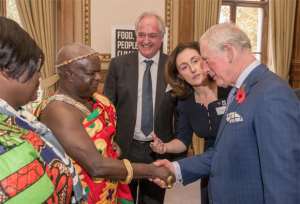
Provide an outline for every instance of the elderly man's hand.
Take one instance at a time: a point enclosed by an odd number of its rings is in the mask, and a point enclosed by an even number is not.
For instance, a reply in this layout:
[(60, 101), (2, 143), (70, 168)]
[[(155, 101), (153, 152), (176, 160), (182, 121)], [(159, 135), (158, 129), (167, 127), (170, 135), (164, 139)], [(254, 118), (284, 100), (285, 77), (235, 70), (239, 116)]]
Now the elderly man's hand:
[(157, 176), (151, 179), (150, 180), (155, 183), (162, 188), (172, 188), (173, 185), (176, 180), (174, 174), (175, 170), (171, 162), (165, 159), (163, 160), (158, 160), (153, 163), (156, 167), (156, 172), (155, 175)]

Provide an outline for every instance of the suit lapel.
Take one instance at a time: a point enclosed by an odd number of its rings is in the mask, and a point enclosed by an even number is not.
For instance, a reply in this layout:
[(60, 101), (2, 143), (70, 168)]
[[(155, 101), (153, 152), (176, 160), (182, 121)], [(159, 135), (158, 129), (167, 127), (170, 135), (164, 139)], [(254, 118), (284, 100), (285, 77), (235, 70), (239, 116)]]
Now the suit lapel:
[[(132, 97), (130, 100), (134, 103), (132, 104), (133, 110), (131, 110), (135, 120), (136, 120), (137, 107), (138, 83), (139, 65), (138, 64), (138, 54), (136, 53), (132, 55), (130, 56), (132, 57), (128, 58), (127, 70), (128, 74), (126, 75), (130, 78), (127, 81), (129, 85), (129, 92), (128, 97)], [(128, 111), (130, 111), (129, 109)]]
[(159, 105), (162, 99), (165, 92), (166, 86), (164, 79), (164, 68), (166, 59), (166, 55), (165, 55), (162, 53), (161, 52), (159, 59), (158, 69), (157, 78), (156, 92), (155, 107), (154, 118), (156, 121), (156, 116), (158, 115)]
[[(264, 77), (263, 72), (267, 71), (267, 68), (263, 65), (261, 64), (252, 71), (243, 83), (242, 87), (243, 86), (245, 90), (246, 96), (245, 100), (247, 100), (247, 96), (248, 96), (250, 92), (252, 87), (260, 80)], [(226, 120), (227, 114), (228, 113), (236, 111), (236, 109), (242, 104), (238, 104), (235, 97), (229, 106), (227, 111), (223, 116), (220, 124), (218, 134), (215, 143), (216, 146), (217, 144), (220, 139), (222, 135), (222, 133), (225, 127), (228, 123)]]

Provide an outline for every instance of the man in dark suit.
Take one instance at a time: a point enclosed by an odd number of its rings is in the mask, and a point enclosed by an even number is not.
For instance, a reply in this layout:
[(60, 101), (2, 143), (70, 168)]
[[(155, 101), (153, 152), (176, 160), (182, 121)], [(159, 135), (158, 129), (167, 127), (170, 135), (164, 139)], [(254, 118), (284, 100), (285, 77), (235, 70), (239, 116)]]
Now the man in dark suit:
[[(138, 19), (136, 25), (136, 31), (138, 52), (123, 56), (117, 57), (111, 60), (108, 73), (104, 87), (104, 94), (114, 103), (117, 113), (117, 130), (116, 141), (119, 145), (121, 149), (123, 158), (127, 158), (132, 161), (150, 163), (157, 159), (157, 155), (153, 153), (149, 145), (152, 140), (152, 136), (154, 133), (160, 136), (163, 141), (170, 141), (173, 137), (173, 114), (176, 101), (167, 90), (166, 84), (164, 80), (164, 66), (168, 56), (160, 52), (165, 31), (165, 27), (161, 18), (155, 14), (151, 13), (143, 13)], [(134, 180), (130, 186), (134, 197), (141, 203), (150, 204), (163, 204), (165, 190), (160, 188), (147, 180)], [(150, 77), (150, 86), (148, 80)]]
[(300, 203), (300, 104), (292, 89), (276, 75), (268, 70), (266, 66), (257, 61), (251, 52), (250, 40), (244, 32), (234, 25), (226, 23), (213, 26), (200, 39), (201, 54), (204, 61), (203, 67), (220, 86), (226, 87), (230, 85), (233, 89), (228, 98), (228, 107), (222, 119), (214, 147), (201, 155), (184, 159), (173, 163), (163, 160), (156, 162), (157, 165), (165, 165), (176, 174), (176, 179), (184, 184), (190, 183), (206, 175), (210, 176), (209, 190), (210, 203), (217, 204), (293, 204)]

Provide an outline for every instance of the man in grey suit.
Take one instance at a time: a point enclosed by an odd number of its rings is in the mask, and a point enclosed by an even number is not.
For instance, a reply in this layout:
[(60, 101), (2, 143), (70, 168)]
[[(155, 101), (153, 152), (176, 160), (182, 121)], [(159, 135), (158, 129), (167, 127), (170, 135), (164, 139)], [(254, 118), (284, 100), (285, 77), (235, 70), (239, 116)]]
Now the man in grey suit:
[(165, 165), (172, 171), (176, 173), (176, 179), (184, 184), (190, 183), (206, 175), (210, 176), (209, 190), (210, 203), (217, 204), (300, 204), (300, 104), (295, 94), (288, 84), (283, 81), (255, 58), (251, 52), (250, 40), (244, 32), (234, 25), (226, 23), (213, 26), (201, 37), (200, 42), (201, 53), (203, 60), (203, 69), (209, 73), (219, 86), (226, 87), (230, 85), (233, 89), (228, 98), (228, 107), (222, 119), (214, 147), (201, 155), (184, 159), (173, 163), (163, 160), (156, 162), (156, 165)]
[[(117, 114), (117, 130), (116, 141), (119, 145), (121, 149), (123, 158), (127, 158), (134, 162), (141, 162), (150, 163), (154, 161), (159, 157), (152, 151), (149, 145), (152, 140), (152, 136), (154, 133), (160, 136), (162, 140), (166, 142), (174, 138), (173, 125), (173, 117), (176, 100), (169, 94), (164, 78), (164, 66), (168, 56), (160, 52), (161, 49), (165, 28), (163, 21), (159, 16), (153, 13), (143, 13), (138, 19), (136, 23), (136, 31), (138, 52), (123, 56), (117, 57), (111, 60), (108, 73), (104, 87), (104, 94), (112, 101), (116, 108)], [(163, 204), (165, 190), (160, 188), (147, 180), (134, 180), (130, 185), (133, 196), (141, 203), (150, 204)]]

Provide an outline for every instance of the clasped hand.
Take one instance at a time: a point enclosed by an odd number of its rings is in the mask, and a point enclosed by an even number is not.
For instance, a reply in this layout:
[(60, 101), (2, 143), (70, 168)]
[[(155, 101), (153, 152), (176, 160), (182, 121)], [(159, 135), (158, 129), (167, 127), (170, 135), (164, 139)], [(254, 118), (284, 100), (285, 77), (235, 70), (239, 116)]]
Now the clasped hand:
[(169, 161), (165, 159), (163, 160), (158, 160), (153, 163), (156, 167), (155, 173), (156, 177), (155, 178), (151, 178), (150, 180), (162, 188), (172, 188), (176, 180), (175, 177), (174, 173), (175, 171), (172, 163)]

